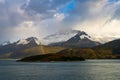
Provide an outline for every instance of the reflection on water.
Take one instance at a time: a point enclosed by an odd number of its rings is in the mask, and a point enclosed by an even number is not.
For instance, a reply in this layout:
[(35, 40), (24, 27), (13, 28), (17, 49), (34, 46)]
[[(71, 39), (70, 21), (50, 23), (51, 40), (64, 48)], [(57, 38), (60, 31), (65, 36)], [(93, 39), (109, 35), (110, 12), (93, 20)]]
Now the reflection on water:
[(0, 63), (0, 80), (120, 80), (120, 60), (89, 60), (81, 62), (44, 62), (30, 63), (16, 62), (13, 60), (1, 60)]

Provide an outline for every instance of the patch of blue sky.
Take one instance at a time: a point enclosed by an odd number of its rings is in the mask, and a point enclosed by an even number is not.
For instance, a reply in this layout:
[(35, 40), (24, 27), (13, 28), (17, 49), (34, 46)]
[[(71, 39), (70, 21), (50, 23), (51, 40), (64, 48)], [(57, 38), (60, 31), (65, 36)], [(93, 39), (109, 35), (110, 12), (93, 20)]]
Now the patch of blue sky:
[(110, 2), (116, 2), (120, 1), (120, 0), (107, 0)]
[(59, 13), (67, 14), (68, 12), (73, 10), (75, 6), (75, 0), (73, 0), (69, 2), (63, 7), (59, 10)]

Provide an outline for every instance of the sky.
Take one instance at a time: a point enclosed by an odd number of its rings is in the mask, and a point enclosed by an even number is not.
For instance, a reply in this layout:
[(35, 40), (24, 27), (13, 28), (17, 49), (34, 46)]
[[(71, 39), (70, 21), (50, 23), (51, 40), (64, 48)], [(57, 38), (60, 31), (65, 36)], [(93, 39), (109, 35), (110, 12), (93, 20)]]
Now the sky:
[(4, 42), (5, 41), (14, 41), (16, 40), (34, 36), (35, 37), (37, 37), (41, 39), (46, 36), (64, 30), (71, 30), (71, 29), (75, 30), (79, 30), (84, 31), (90, 35), (94, 40), (102, 42), (106, 42), (111, 40), (118, 39), (120, 38), (120, 0), (0, 0), (0, 43)]

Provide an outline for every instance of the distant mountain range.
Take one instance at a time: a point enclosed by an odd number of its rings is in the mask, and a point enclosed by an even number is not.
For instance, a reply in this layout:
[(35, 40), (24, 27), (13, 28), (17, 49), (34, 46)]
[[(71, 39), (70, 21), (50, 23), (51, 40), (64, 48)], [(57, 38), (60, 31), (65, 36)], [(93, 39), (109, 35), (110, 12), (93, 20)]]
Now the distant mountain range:
[[(101, 43), (92, 40), (90, 36), (86, 33), (82, 31), (73, 30), (68, 32), (62, 33), (51, 35), (43, 39), (46, 40), (44, 41), (49, 40), (47, 41), (52, 40), (51, 44), (45, 45), (41, 45), (41, 43), (39, 39), (35, 37), (31, 37), (26, 39), (22, 39), (17, 41), (13, 43), (8, 42), (4, 42), (4, 43), (0, 45), (0, 58), (15, 58), (15, 59), (36, 55), (41, 55), (50, 53), (54, 53), (59, 54), (63, 53), (67, 55), (68, 55), (72, 53), (71, 57), (73, 55), (75, 55), (80, 57), (89, 58), (116, 58), (116, 56), (119, 57), (120, 51), (120, 39), (109, 42), (104, 44), (99, 44)], [(62, 39), (63, 40), (59, 40), (61, 37)], [(63, 36), (65, 38), (62, 38)], [(54, 41), (56, 42), (53, 42)], [(82, 55), (84, 56), (81, 56)]]

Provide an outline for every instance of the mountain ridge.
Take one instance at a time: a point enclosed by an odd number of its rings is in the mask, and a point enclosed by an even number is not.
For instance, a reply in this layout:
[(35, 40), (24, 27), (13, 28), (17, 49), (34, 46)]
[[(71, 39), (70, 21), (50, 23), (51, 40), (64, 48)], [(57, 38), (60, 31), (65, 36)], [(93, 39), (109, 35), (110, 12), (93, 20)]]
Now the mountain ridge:
[(60, 46), (72, 48), (84, 48), (93, 47), (101, 44), (101, 43), (94, 41), (93, 41), (89, 35), (83, 31), (79, 31), (76, 35), (67, 40), (68, 41), (54, 43), (48, 45), (55, 46)]

